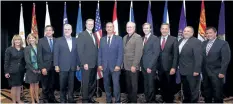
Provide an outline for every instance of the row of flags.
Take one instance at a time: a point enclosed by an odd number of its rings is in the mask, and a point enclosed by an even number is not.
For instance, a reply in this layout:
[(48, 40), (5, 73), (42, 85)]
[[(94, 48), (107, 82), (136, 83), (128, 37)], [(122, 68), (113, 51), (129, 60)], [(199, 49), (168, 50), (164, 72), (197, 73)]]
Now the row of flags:
[[(202, 41), (206, 40), (205, 32), (206, 26), (206, 22), (205, 9), (204, 0), (202, 0), (201, 6), (200, 19), (198, 31), (198, 38)], [(224, 1), (222, 1), (221, 6), (219, 18), (218, 34), (219, 38), (225, 40), (225, 12)], [(98, 0), (96, 11), (95, 24), (94, 33), (97, 37), (97, 43), (99, 44), (100, 39), (102, 36), (102, 29), (101, 25), (99, 1)], [(183, 1), (179, 23), (178, 36), (178, 40), (182, 38), (182, 33), (184, 29), (187, 25), (186, 19), (186, 15), (185, 0), (183, 0)], [(76, 37), (78, 37), (78, 34), (82, 32), (83, 30), (81, 7), (81, 2), (79, 2), (78, 15), (77, 19), (76, 32)], [(23, 13), (23, 8), (21, 3), (20, 19), (19, 30), (19, 34), (22, 38), (23, 39), (24, 47), (26, 46), (25, 37)], [(38, 31), (36, 17), (35, 7), (35, 3), (33, 3), (32, 16), (32, 20), (31, 31), (34, 35), (38, 37)], [(119, 35), (118, 25), (117, 10), (117, 2), (115, 1), (113, 10), (113, 14), (112, 21), (114, 25), (114, 29), (115, 35)], [(151, 24), (152, 28), (152, 33), (154, 32), (153, 29), (153, 22), (151, 10), (151, 1), (149, 0), (148, 7), (147, 18), (147, 22)], [(169, 23), (168, 3), (168, 1), (166, 0), (164, 8), (163, 21), (163, 23)], [(50, 17), (49, 13), (48, 4), (46, 1), (46, 9), (45, 26), (47, 25), (51, 25)], [(129, 21), (134, 22), (135, 22), (134, 15), (133, 7), (133, 3), (132, 0), (130, 6)], [(64, 9), (63, 24), (68, 24), (68, 20), (66, 10), (66, 1), (64, 4)], [(102, 72), (97, 72), (97, 79), (99, 79), (103, 77), (103, 76)]]

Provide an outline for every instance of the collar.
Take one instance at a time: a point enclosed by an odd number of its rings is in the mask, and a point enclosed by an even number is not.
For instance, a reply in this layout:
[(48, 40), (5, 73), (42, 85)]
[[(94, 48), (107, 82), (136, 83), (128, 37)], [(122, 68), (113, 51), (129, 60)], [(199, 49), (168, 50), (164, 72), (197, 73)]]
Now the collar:
[(165, 36), (161, 36), (161, 38), (165, 38), (166, 40), (168, 38), (168, 34)]
[(216, 38), (212, 40), (207, 41), (209, 42), (207, 43), (214, 43), (216, 39)]
[(148, 39), (150, 37), (151, 33), (148, 34), (144, 36), (147, 38)]
[(86, 30), (90, 35), (92, 32), (93, 31), (89, 31), (87, 28)]

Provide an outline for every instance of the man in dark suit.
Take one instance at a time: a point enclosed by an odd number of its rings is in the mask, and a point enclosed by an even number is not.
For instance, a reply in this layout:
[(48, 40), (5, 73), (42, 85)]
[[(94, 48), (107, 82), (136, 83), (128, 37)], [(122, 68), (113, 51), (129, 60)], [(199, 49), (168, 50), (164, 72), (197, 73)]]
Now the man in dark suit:
[(97, 38), (93, 33), (92, 31), (94, 26), (94, 20), (92, 19), (87, 19), (86, 22), (86, 30), (79, 34), (78, 39), (77, 37), (78, 47), (78, 52), (80, 59), (81, 63), (82, 79), (82, 97), (83, 103), (92, 103), (96, 102), (93, 98), (95, 91), (96, 87), (97, 71), (97, 67), (98, 49)]
[(140, 68), (139, 65), (140, 65), (140, 61), (142, 56), (143, 44), (141, 36), (139, 34), (135, 33), (136, 24), (133, 22), (128, 22), (126, 26), (127, 29), (126, 30), (128, 34), (124, 36), (123, 40), (124, 52), (124, 57), (123, 61), (124, 63), (124, 67), (126, 71), (125, 73), (126, 75), (126, 84), (128, 95), (128, 103), (136, 103), (137, 101), (138, 82), (138, 72)]
[(177, 67), (179, 51), (178, 47), (178, 43), (177, 38), (174, 37), (169, 34), (170, 29), (170, 25), (166, 23), (163, 23), (160, 29), (161, 35), (159, 38), (160, 41), (159, 42), (161, 48), (161, 52), (159, 57), (158, 66), (158, 70), (161, 87), (161, 91), (162, 97), (164, 102), (169, 103), (173, 103), (174, 98), (175, 78), (175, 74)]
[(54, 92), (55, 72), (53, 62), (53, 52), (54, 48), (53, 48), (56, 41), (55, 38), (53, 38), (54, 31), (52, 26), (51, 25), (47, 25), (45, 28), (44, 33), (45, 31), (45, 37), (44, 37), (39, 40), (38, 47), (38, 64), (40, 71), (41, 69), (42, 74), (41, 78), (42, 90), (42, 98), (45, 104), (46, 103), (57, 103), (57, 101), (55, 99)]
[(146, 101), (147, 103), (151, 103), (155, 102), (155, 98), (154, 81), (154, 76), (156, 72), (156, 67), (158, 58), (160, 53), (160, 49), (159, 40), (154, 34), (151, 34), (151, 25), (148, 23), (144, 23), (142, 27), (143, 27), (143, 31), (145, 35), (143, 42), (143, 52), (141, 61), (141, 65), (142, 71), (144, 78), (144, 90)]
[(184, 30), (183, 32), (183, 36), (184, 38), (179, 41), (179, 63), (178, 65), (180, 70), (181, 78), (181, 82), (183, 90), (184, 96), (183, 104), (184, 103), (196, 103), (198, 102), (199, 94), (200, 78), (201, 66), (202, 60), (201, 41), (194, 37), (193, 38), (194, 30), (191, 26), (187, 26)]
[(75, 103), (74, 99), (73, 98), (74, 79), (75, 71), (78, 70), (79, 70), (80, 61), (78, 56), (76, 39), (75, 38), (71, 36), (72, 30), (72, 26), (69, 24), (65, 24), (64, 27), (64, 36), (56, 40), (55, 46), (54, 49), (54, 64), (56, 72), (59, 72), (60, 80), (60, 97), (61, 103), (67, 103), (66, 92), (68, 86), (68, 103)]
[(225, 78), (227, 68), (230, 61), (231, 53), (230, 48), (228, 42), (223, 40), (217, 39), (217, 32), (216, 28), (212, 27), (207, 27), (206, 31), (206, 35), (208, 40), (204, 41), (202, 46), (203, 52), (203, 81), (204, 91), (205, 103), (212, 103), (212, 98), (214, 98), (214, 103), (223, 103), (223, 92), (224, 76)]
[(113, 83), (114, 94), (115, 98), (115, 103), (119, 103), (121, 102), (120, 97), (120, 86), (119, 82), (120, 78), (120, 69), (123, 59), (123, 42), (121, 37), (116, 35), (114, 35), (114, 27), (113, 23), (109, 22), (106, 25), (107, 36), (101, 38), (100, 43), (100, 45), (98, 55), (98, 68), (99, 70), (103, 70), (104, 80), (104, 86), (106, 94), (106, 102), (108, 103), (112, 103), (112, 97), (110, 89), (110, 79), (112, 79)]

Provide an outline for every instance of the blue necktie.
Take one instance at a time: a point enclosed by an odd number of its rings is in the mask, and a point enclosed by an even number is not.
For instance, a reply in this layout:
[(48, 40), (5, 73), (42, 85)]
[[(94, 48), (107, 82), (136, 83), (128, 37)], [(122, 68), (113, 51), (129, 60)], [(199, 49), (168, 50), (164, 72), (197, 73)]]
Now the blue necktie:
[(108, 37), (108, 42), (107, 43), (110, 48), (110, 38), (112, 37)]
[(53, 50), (53, 43), (52, 39), (48, 39), (50, 40), (50, 45), (49, 43), (50, 47), (52, 53)]

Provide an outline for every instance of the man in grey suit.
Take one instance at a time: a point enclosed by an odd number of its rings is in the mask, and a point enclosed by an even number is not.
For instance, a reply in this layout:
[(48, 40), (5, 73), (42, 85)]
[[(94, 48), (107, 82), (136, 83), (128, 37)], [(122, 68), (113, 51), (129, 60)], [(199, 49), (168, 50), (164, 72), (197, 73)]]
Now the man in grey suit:
[(178, 64), (180, 71), (181, 77), (181, 81), (183, 88), (184, 98), (183, 103), (197, 103), (198, 101), (199, 95), (200, 75), (201, 69), (202, 57), (201, 52), (202, 54), (201, 47), (201, 41), (194, 37), (193, 38), (194, 30), (191, 26), (187, 26), (184, 30), (183, 33), (184, 38), (179, 41), (179, 64)]
[(96, 87), (97, 71), (97, 66), (98, 50), (98, 46), (96, 34), (95, 36), (92, 31), (94, 26), (94, 20), (92, 19), (87, 19), (86, 22), (86, 30), (79, 34), (78, 39), (77, 37), (78, 47), (78, 52), (80, 59), (81, 63), (82, 79), (82, 85), (83, 83), (82, 90), (82, 97), (83, 103), (94, 103), (96, 102), (93, 98), (95, 91)]
[(124, 60), (123, 60), (125, 71), (126, 69), (126, 85), (128, 93), (128, 98), (129, 102), (134, 103), (138, 102), (137, 101), (138, 82), (138, 73), (140, 60), (142, 56), (143, 43), (142, 40), (141, 36), (139, 34), (135, 33), (136, 24), (132, 22), (128, 22), (126, 26), (127, 29), (126, 30), (128, 34), (123, 38), (124, 54)]
[(170, 29), (170, 25), (166, 23), (164, 23), (161, 25), (160, 32), (161, 30), (161, 35), (159, 38), (159, 43), (161, 48), (161, 52), (159, 58), (158, 65), (158, 70), (161, 88), (163, 101), (167, 103), (173, 103), (174, 97), (175, 79), (175, 74), (177, 67), (179, 51), (178, 47), (178, 43), (177, 38), (170, 35), (169, 34)]
[(217, 39), (217, 32), (216, 28), (212, 27), (207, 27), (206, 31), (206, 35), (208, 40), (204, 41), (202, 46), (203, 52), (203, 83), (204, 91), (205, 103), (212, 103), (212, 98), (214, 98), (214, 103), (223, 103), (223, 89), (224, 79), (227, 69), (228, 65), (230, 61), (231, 53), (230, 48), (228, 42), (223, 40)]
[(158, 37), (151, 33), (151, 24), (147, 23), (144, 23), (142, 27), (143, 27), (143, 31), (145, 34), (145, 36), (143, 42), (143, 53), (141, 62), (141, 66), (144, 79), (144, 90), (146, 101), (147, 103), (151, 103), (155, 102), (155, 97), (154, 82), (154, 78), (156, 71), (157, 62), (160, 52), (160, 48), (159, 41)]

